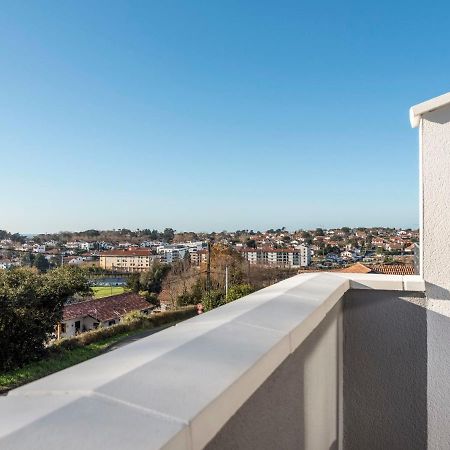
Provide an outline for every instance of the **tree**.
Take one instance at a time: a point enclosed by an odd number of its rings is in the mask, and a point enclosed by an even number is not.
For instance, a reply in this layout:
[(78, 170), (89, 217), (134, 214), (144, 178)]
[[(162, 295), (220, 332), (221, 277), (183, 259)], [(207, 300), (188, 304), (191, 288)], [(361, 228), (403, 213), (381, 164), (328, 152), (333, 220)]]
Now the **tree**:
[(254, 289), (251, 285), (247, 284), (241, 284), (230, 287), (226, 301), (227, 303), (233, 301), (250, 294), (255, 291), (254, 290)]
[(7, 370), (21, 365), (42, 355), (45, 350), (45, 345), (56, 324), (61, 321), (64, 302), (71, 296), (77, 293), (85, 295), (91, 292), (88, 280), (81, 269), (68, 267), (62, 267), (43, 274), (39, 274), (29, 269), (22, 268), (0, 272), (0, 370)]
[(47, 271), (49, 269), (50, 265), (49, 261), (47, 260), (43, 254), (39, 253), (35, 258), (33, 263), (34, 267), (36, 267), (38, 271), (42, 273)]
[(158, 294), (161, 292), (162, 287), (162, 283), (164, 279), (167, 275), (170, 269), (170, 266), (166, 264), (154, 263), (150, 270), (141, 273), (140, 276), (139, 282), (142, 290), (145, 290), (151, 293)]
[(220, 289), (216, 289), (218, 290), (212, 290), (208, 292), (205, 293), (202, 297), (201, 302), (203, 306), (205, 312), (213, 309), (217, 307), (222, 305), (224, 302), (224, 294), (222, 290)]
[(175, 234), (175, 230), (174, 230), (171, 228), (165, 228), (163, 232), (163, 238), (166, 242), (170, 243), (173, 241)]
[(248, 248), (252, 248), (256, 249), (256, 243), (255, 239), (247, 239), (246, 244), (246, 245)]
[(136, 272), (130, 275), (127, 281), (127, 287), (132, 291), (136, 293), (138, 293), (140, 290), (140, 274)]
[(21, 265), (26, 267), (30, 267), (33, 265), (34, 259), (34, 255), (30, 252), (24, 252), (21, 258)]

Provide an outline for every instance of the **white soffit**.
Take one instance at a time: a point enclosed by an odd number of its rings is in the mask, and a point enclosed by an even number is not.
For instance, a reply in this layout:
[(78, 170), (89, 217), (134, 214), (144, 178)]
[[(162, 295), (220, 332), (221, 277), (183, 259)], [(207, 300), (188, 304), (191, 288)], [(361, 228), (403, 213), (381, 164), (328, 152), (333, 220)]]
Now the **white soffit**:
[(411, 125), (414, 128), (418, 127), (421, 119), (422, 115), (448, 105), (450, 105), (450, 92), (444, 94), (421, 103), (411, 107), (409, 112)]

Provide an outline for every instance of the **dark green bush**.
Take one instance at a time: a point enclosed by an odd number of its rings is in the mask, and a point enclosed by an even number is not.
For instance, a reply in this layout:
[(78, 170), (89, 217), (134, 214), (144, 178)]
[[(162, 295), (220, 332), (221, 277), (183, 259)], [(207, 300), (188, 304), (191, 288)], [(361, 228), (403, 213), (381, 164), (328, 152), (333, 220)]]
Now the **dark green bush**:
[(0, 271), (0, 370), (12, 369), (41, 356), (45, 351), (45, 345), (56, 324), (61, 320), (63, 305), (66, 299), (77, 292), (84, 293), (90, 292), (88, 281), (83, 272), (77, 268), (69, 267), (62, 267), (43, 274), (39, 274), (29, 269), (15, 269), (8, 271)]

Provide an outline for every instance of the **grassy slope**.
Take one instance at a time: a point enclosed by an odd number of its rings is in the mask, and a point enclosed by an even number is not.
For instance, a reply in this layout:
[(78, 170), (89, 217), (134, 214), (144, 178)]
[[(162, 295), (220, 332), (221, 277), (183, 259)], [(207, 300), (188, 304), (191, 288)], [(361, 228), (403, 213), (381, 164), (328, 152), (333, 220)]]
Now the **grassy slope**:
[[(85, 346), (80, 348), (76, 348), (71, 350), (63, 349), (57, 352), (52, 353), (48, 356), (38, 361), (30, 363), (23, 367), (6, 373), (0, 373), (0, 395), (11, 389), (30, 382), (79, 363), (101, 354), (111, 346), (130, 336), (137, 334), (142, 333), (143, 329), (129, 331)], [(162, 327), (164, 329), (167, 325)]]
[(95, 298), (101, 298), (108, 297), (108, 296), (121, 294), (125, 292), (125, 288), (121, 286), (106, 287), (100, 286), (102, 287), (93, 287), (92, 289), (94, 293)]

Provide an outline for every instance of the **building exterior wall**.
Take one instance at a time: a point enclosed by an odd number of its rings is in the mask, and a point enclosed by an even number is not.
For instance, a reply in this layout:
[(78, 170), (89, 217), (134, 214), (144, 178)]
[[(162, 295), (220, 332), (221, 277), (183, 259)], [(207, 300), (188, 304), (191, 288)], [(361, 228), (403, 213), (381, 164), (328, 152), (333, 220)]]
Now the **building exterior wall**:
[(264, 249), (246, 250), (242, 253), (245, 259), (246, 259), (252, 264), (259, 264), (276, 266), (281, 267), (307, 267), (311, 262), (311, 251), (309, 247), (305, 246), (300, 246), (299, 248), (291, 249)]
[(95, 328), (93, 324), (99, 322), (89, 316), (85, 316), (87, 317), (82, 317), (61, 322), (65, 327), (65, 332), (61, 332), (60, 338), (72, 337), (76, 335), (76, 329), (75, 324), (78, 320), (80, 323), (80, 332), (87, 331)]
[(143, 256), (141, 255), (126, 255), (118, 254), (117, 256), (105, 255), (100, 255), (100, 267), (106, 270), (130, 272), (140, 272), (148, 270), (151, 266), (157, 257), (154, 255)]
[(342, 303), (338, 303), (314, 331), (272, 374), (225, 425), (206, 447), (207, 450), (231, 449), (236, 450), (256, 449), (261, 450), (285, 449), (324, 450), (337, 450), (340, 437), (339, 413), (341, 406), (339, 375), (341, 371), (340, 354), (342, 331)]
[[(355, 289), (346, 293), (344, 299), (343, 398), (344, 435), (343, 450), (378, 449), (394, 449), (423, 450), (427, 448), (427, 346), (426, 342), (427, 318), (423, 295), (405, 292), (360, 290)], [(441, 449), (450, 447), (444, 445)]]
[(428, 361), (428, 449), (435, 450), (450, 447), (450, 428), (447, 423), (450, 416), (450, 390), (447, 383), (450, 378), (450, 349), (449, 344), (450, 335), (450, 215), (450, 106), (425, 114), (420, 122), (421, 178), (421, 241), (420, 250), (422, 273), (426, 286), (428, 317), (427, 325)]

